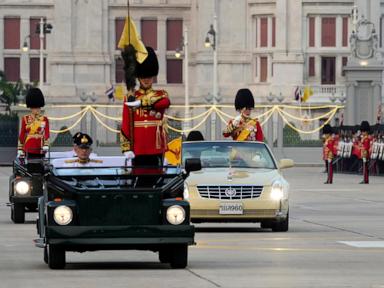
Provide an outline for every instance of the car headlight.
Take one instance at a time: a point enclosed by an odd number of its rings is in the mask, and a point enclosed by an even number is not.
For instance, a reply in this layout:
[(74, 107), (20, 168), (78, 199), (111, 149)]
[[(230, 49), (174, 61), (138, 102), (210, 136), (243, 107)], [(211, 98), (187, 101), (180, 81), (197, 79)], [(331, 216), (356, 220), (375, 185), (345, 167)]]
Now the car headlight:
[(187, 184), (185, 183), (184, 182), (184, 186), (183, 197), (185, 199), (189, 199), (189, 189)]
[(53, 213), (53, 215), (55, 222), (59, 225), (67, 225), (71, 222), (73, 218), (73, 214), (71, 208), (67, 207), (69, 206), (62, 205), (57, 207), (56, 207)]
[(26, 195), (30, 190), (30, 185), (27, 181), (23, 180), (19, 180), (21, 181), (16, 182), (14, 187), (17, 194), (22, 195)]
[(271, 193), (270, 197), (274, 200), (278, 201), (282, 199), (283, 199), (284, 193), (283, 185), (280, 181), (276, 181), (272, 184)]
[(184, 208), (178, 205), (174, 205), (169, 207), (168, 208), (166, 214), (167, 221), (171, 224), (174, 225), (178, 225), (184, 222), (186, 215)]

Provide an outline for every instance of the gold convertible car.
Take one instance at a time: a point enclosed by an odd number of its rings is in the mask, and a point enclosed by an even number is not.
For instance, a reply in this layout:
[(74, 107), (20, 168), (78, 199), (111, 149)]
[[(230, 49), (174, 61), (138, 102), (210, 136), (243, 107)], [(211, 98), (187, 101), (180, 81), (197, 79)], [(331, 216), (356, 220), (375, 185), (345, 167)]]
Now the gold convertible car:
[(274, 231), (286, 232), (289, 227), (289, 203), (288, 198), (289, 184), (281, 174), (281, 169), (291, 167), (295, 164), (289, 159), (282, 159), (277, 163), (268, 146), (262, 142), (228, 141), (192, 141), (183, 143), (182, 150), (182, 160), (184, 164), (187, 158), (200, 158), (202, 167), (200, 171), (192, 172), (185, 182), (184, 187), (184, 198), (190, 202), (192, 223), (209, 222), (259, 222), (262, 228), (270, 228)]

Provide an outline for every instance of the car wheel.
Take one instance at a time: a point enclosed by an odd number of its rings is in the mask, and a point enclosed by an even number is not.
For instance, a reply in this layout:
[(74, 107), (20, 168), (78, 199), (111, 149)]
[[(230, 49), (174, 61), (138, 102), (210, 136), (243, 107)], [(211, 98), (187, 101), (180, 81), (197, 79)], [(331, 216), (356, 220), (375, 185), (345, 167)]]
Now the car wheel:
[(159, 261), (162, 263), (169, 263), (170, 261), (171, 256), (170, 253), (170, 249), (167, 247), (163, 248), (162, 247), (159, 251)]
[(14, 203), (11, 208), (11, 219), (12, 219), (14, 223), (24, 223), (25, 221), (25, 214), (24, 205), (19, 203)]
[(48, 249), (46, 245), (44, 248), (44, 254), (43, 258), (45, 263), (48, 264)]
[(63, 269), (65, 266), (65, 249), (62, 247), (55, 245), (49, 245), (48, 248), (48, 262), (49, 268), (54, 269)]
[(182, 269), (186, 267), (187, 266), (188, 258), (188, 245), (186, 244), (179, 244), (181, 245), (177, 245), (173, 246), (171, 251), (170, 258), (170, 264), (173, 269)]
[(272, 231), (275, 232), (287, 232), (289, 228), (289, 214), (287, 214), (287, 217), (282, 221), (277, 222), (273, 223), (272, 227)]

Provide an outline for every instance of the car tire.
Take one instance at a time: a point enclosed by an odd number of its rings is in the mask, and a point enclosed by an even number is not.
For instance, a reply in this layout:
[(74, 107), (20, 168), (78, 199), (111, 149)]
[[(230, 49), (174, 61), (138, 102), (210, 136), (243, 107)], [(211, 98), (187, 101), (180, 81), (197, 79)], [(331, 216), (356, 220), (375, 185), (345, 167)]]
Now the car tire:
[(287, 232), (289, 228), (289, 214), (287, 214), (287, 217), (282, 221), (276, 222), (272, 224), (272, 231), (275, 232)]
[(63, 269), (65, 266), (65, 250), (64, 248), (57, 245), (49, 245), (48, 248), (48, 262), (49, 268), (54, 269)]
[(170, 255), (170, 264), (173, 269), (182, 269), (186, 267), (187, 266), (188, 258), (188, 245), (186, 244), (179, 244), (181, 245), (177, 245), (173, 246)]
[(169, 263), (170, 261), (171, 256), (170, 253), (170, 249), (167, 247), (163, 248), (162, 247), (159, 251), (159, 261), (162, 263)]
[(11, 208), (11, 218), (14, 223), (24, 223), (25, 221), (25, 212), (24, 205), (19, 203), (14, 203)]
[(43, 258), (45, 263), (48, 264), (48, 260), (49, 262), (48, 257), (48, 249), (46, 245), (44, 248), (44, 254)]

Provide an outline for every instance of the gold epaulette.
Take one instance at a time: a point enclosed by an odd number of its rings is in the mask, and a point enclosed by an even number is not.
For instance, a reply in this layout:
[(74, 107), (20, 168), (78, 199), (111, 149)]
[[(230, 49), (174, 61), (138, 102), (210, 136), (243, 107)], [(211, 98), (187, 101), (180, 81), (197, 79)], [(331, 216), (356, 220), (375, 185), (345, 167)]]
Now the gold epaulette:
[(103, 160), (97, 159), (90, 159), (90, 162), (93, 163), (103, 163)]
[(64, 161), (66, 163), (74, 163), (78, 162), (78, 159), (69, 159)]

